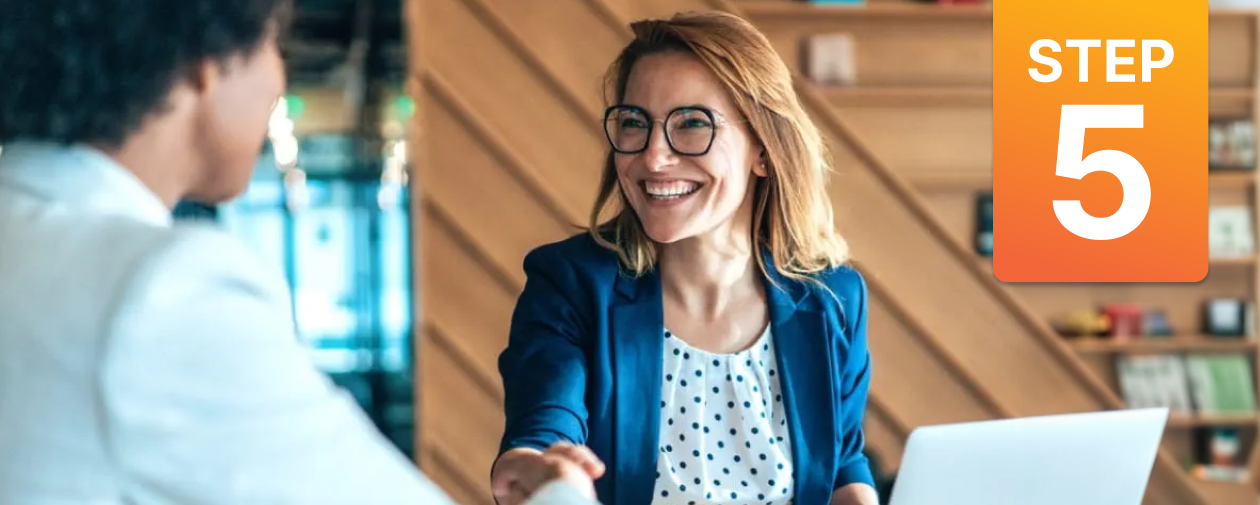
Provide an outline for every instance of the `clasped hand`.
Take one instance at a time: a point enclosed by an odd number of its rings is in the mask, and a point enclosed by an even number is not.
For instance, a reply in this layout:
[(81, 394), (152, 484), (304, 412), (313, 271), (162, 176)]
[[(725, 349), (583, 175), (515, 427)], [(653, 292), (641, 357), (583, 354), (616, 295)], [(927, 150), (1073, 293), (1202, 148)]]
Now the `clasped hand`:
[(498, 460), (493, 469), (491, 483), (493, 495), (499, 505), (521, 505), (542, 486), (553, 481), (560, 481), (569, 484), (585, 497), (593, 501), (595, 497), (593, 481), (601, 477), (605, 470), (605, 465), (586, 447), (560, 442), (543, 451), (530, 448), (518, 448), (507, 451)]

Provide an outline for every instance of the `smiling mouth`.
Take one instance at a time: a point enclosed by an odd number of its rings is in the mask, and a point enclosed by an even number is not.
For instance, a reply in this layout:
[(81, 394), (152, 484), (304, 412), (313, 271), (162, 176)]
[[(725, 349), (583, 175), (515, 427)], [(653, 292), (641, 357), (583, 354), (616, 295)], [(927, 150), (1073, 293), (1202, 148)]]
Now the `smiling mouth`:
[(641, 187), (650, 200), (676, 200), (695, 193), (703, 186), (699, 183), (692, 181), (675, 180), (671, 181), (645, 181), (640, 182)]

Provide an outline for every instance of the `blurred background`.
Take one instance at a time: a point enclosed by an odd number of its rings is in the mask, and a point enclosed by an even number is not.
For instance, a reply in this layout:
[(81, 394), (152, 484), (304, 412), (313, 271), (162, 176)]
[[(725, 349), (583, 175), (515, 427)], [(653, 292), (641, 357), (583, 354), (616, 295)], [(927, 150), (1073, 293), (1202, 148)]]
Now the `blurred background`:
[(287, 276), (294, 301), (294, 318), (318, 365), (355, 396), (381, 430), (410, 456), (414, 456), (415, 425), (413, 327), (413, 236), (405, 141), (416, 103), (403, 92), (406, 66), (402, 4), (397, 0), (298, 0), (292, 33), (284, 45), (290, 88), (272, 118), (268, 140), (248, 191), (238, 199), (217, 209), (186, 202), (175, 208), (178, 219), (213, 220), (252, 243)]
[[(249, 240), (286, 272), (296, 300), (294, 316), (319, 365), (360, 400), (381, 429), (462, 504), (492, 505), (486, 482), (501, 430), (502, 389), (494, 361), (505, 344), (512, 305), (524, 282), (521, 261), (528, 249), (576, 233), (593, 200), (603, 151), (599, 79), (629, 35), (628, 21), (686, 10), (734, 11), (759, 27), (797, 74), (801, 99), (829, 142), (837, 170), (831, 187), (839, 223), (871, 288), (870, 336), (876, 371), (866, 421), (868, 451), (883, 488), (893, 485), (903, 444), (911, 429), (927, 424), (1163, 405), (1174, 410), (1145, 504), (1253, 504), (1260, 500), (1254, 304), (1257, 288), (1255, 139), (1260, 5), (1242, 0), (1210, 2), (1209, 142), (1206, 166), (1210, 179), (1212, 261), (1207, 279), (1191, 284), (1004, 284), (992, 274), (992, 5), (968, 0), (797, 1), (793, 0), (299, 0), (295, 31), (286, 45), (292, 88), (278, 109), (256, 179), (246, 195), (223, 208), (180, 207), (181, 219), (213, 219)], [(1085, 202), (1091, 213), (1110, 214), (1120, 202)], [(1120, 188), (1116, 180), (1090, 175), (1081, 184)]]

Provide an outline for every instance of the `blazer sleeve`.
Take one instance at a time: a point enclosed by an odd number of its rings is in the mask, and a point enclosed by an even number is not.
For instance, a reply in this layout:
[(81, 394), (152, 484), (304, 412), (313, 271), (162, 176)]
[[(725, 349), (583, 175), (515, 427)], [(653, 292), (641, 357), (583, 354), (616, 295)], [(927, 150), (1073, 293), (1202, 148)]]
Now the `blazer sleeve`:
[(542, 450), (559, 441), (584, 445), (588, 435), (585, 397), (588, 365), (583, 336), (588, 334), (588, 328), (574, 300), (582, 298), (573, 264), (554, 249), (543, 247), (530, 252), (526, 257), (523, 265), (527, 280), (517, 302), (512, 318), (508, 342), (498, 361), (505, 397), (505, 425), (499, 453), (515, 448), (524, 447)]
[(307, 352), (295, 335), (282, 278), (272, 275), (250, 249), (227, 236), (207, 232), (180, 235), (143, 262), (113, 317), (100, 368), (99, 393), (107, 449), (120, 473), (128, 503), (143, 505), (221, 505), (225, 504), (324, 505), (359, 503), (410, 505), (421, 503), (451, 504), (447, 497), (384, 439), (353, 401), (309, 361)]
[(856, 483), (875, 485), (868, 458), (864, 455), (865, 441), (863, 427), (864, 415), (868, 400), (871, 371), (871, 358), (867, 344), (867, 286), (861, 274), (850, 268), (845, 268), (833, 290), (840, 297), (844, 332), (839, 343), (843, 358), (842, 366), (837, 367), (840, 376), (832, 378), (839, 387), (840, 403), (837, 431), (839, 452), (838, 470), (833, 489)]

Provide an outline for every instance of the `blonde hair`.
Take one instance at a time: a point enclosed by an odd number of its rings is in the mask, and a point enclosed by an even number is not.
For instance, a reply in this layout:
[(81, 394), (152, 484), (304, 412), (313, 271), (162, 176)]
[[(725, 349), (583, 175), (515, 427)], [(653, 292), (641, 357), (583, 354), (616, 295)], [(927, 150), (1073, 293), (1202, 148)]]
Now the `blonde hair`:
[[(764, 276), (770, 275), (760, 250), (765, 249), (773, 259), (775, 269), (783, 276), (799, 280), (846, 263), (849, 252), (846, 242), (835, 229), (830, 199), (825, 186), (830, 166), (820, 132), (802, 108), (793, 88), (792, 74), (764, 36), (743, 18), (722, 12), (680, 13), (670, 18), (642, 20), (630, 24), (634, 37), (608, 69), (605, 79), (605, 100), (610, 106), (623, 100), (630, 72), (641, 57), (671, 51), (693, 54), (721, 80), (743, 115), (755, 141), (764, 146), (767, 177), (756, 179), (753, 198), (752, 242), (757, 263)], [(619, 185), (611, 148), (602, 174), (597, 198), (590, 214), (588, 231), (599, 244), (617, 253), (624, 268), (639, 276), (656, 267), (657, 245), (646, 234)], [(601, 223), (599, 218), (611, 207), (616, 215)]]

